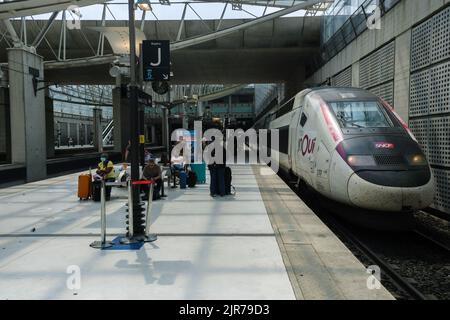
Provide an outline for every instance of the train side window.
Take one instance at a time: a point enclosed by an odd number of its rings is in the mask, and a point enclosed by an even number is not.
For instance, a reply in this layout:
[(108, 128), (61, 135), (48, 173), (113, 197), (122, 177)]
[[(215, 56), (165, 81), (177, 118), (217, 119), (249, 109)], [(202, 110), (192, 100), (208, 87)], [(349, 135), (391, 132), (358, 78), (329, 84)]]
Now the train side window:
[(304, 127), (308, 119), (306, 115), (303, 113), (302, 114), (300, 122), (300, 124), (303, 128)]
[(289, 146), (289, 126), (284, 127), (280, 128), (279, 129), (279, 150), (277, 150), (281, 153), (288, 154)]

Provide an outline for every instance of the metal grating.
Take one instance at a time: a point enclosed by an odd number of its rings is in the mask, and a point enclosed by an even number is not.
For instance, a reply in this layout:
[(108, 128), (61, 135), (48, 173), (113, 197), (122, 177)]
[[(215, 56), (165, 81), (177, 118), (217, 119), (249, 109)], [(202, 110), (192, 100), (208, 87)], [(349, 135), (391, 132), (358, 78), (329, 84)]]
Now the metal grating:
[(418, 141), (419, 145), (421, 146), (422, 150), (428, 158), (428, 137), (429, 119), (417, 119), (413, 120), (409, 120), (409, 126), (414, 135)]
[(409, 112), (410, 118), (410, 127), (424, 150), (432, 167), (436, 182), (437, 193), (433, 207), (450, 213), (450, 115), (450, 58), (450, 8), (449, 6), (412, 30), (411, 60), (411, 71), (410, 108)]
[(387, 83), (386, 83), (376, 87), (369, 89), (372, 93), (380, 97), (390, 104), (392, 106), (394, 106), (394, 82), (392, 81)]
[(421, 68), (429, 65), (431, 60), (430, 56), (431, 50), (432, 25), (432, 20), (428, 20), (417, 27), (413, 29), (412, 34), (411, 65), (411, 69), (414, 71)]
[(381, 155), (374, 155), (374, 158), (378, 166), (389, 166), (400, 165), (405, 164), (405, 160), (403, 156), (399, 156)]
[(395, 42), (393, 41), (379, 49), (360, 61), (360, 86), (365, 89), (376, 86), (380, 84), (394, 79), (395, 67)]
[(432, 114), (445, 113), (450, 112), (450, 61), (436, 66), (431, 69), (430, 82), (431, 82), (430, 89), (430, 96), (429, 113)]
[(423, 118), (410, 120), (409, 124), (412, 131), (428, 158), (431, 165), (437, 166), (450, 167), (450, 116), (441, 117)]
[(445, 117), (435, 117), (429, 119), (429, 133), (428, 137), (429, 157), (429, 161), (432, 165), (450, 167), (450, 115)]
[(435, 179), (436, 191), (435, 200), (433, 205), (432, 205), (435, 209), (450, 213), (450, 171), (446, 170), (438, 169), (432, 169), (433, 174)]
[(332, 84), (333, 86), (342, 87), (351, 87), (352, 85), (352, 66), (350, 66), (339, 73), (332, 78)]
[(411, 76), (410, 99), (410, 106), (409, 113), (411, 117), (428, 115), (429, 111), (429, 104), (430, 82), (430, 70), (425, 70), (412, 75)]
[(412, 30), (412, 41), (411, 70), (414, 71), (444, 60), (450, 58), (450, 6)]
[(435, 15), (432, 19), (432, 23), (433, 25), (432, 29), (431, 52), (431, 63), (435, 63), (441, 61), (450, 57), (450, 7)]

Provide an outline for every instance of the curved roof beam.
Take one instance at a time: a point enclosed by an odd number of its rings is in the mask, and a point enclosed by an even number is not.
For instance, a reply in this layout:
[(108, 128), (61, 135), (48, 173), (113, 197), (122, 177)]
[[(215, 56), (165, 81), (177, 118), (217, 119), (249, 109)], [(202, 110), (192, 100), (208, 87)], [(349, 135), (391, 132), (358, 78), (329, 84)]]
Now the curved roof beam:
[(110, 0), (17, 0), (13, 1), (4, 2), (0, 3), (0, 20), (18, 17), (28, 16), (47, 13), (51, 12), (64, 10), (73, 5), (80, 7), (104, 3)]
[(173, 42), (170, 47), (172, 51), (183, 49), (188, 47), (193, 46), (223, 37), (238, 31), (243, 30), (268, 21), (273, 20), (282, 16), (304, 9), (311, 7), (319, 3), (323, 2), (323, 0), (309, 0), (285, 9), (280, 10), (271, 14), (266, 15), (238, 25), (218, 31), (209, 33), (208, 34), (185, 40)]

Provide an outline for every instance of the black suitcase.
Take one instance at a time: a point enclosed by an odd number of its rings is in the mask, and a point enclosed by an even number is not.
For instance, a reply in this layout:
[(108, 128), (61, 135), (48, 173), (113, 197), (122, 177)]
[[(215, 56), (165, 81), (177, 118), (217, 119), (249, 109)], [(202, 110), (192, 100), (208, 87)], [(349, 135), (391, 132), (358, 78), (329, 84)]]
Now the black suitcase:
[(231, 168), (227, 167), (225, 169), (225, 194), (227, 195), (231, 195), (232, 193), (231, 191), (232, 187), (232, 183), (231, 185), (232, 179), (232, 173)]
[(194, 171), (190, 171), (188, 172), (187, 183), (188, 187), (191, 188), (195, 187), (197, 182), (197, 176), (195, 172)]
[(97, 180), (92, 182), (92, 200), (95, 202), (100, 202), (101, 200), (101, 184), (102, 184), (101, 180)]

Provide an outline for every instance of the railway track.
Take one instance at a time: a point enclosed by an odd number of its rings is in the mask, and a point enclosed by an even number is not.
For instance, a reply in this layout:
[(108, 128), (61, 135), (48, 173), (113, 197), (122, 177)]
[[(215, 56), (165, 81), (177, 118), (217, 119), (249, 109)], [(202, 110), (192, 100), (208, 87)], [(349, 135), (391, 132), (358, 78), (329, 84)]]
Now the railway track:
[(425, 300), (448, 299), (450, 291), (450, 247), (419, 230), (397, 233), (387, 233), (375, 231), (370, 231), (353, 226), (346, 221), (342, 221), (327, 209), (326, 210), (310, 191), (300, 193), (292, 182), (285, 180), (297, 194), (360, 259), (366, 266), (375, 265), (381, 268), (383, 284), (399, 299), (406, 300)]

